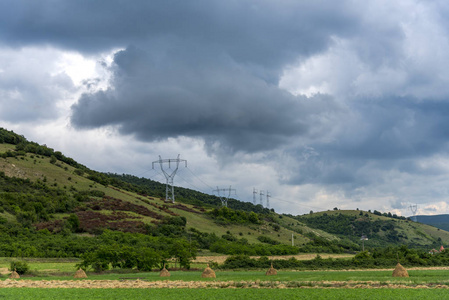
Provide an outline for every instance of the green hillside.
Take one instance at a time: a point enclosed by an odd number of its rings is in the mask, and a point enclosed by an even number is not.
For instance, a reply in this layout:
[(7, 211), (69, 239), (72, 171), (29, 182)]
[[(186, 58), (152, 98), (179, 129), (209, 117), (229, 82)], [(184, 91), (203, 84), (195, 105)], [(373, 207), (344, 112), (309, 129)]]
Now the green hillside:
[[(160, 260), (175, 258), (184, 266), (188, 266), (188, 259), (195, 256), (198, 251), (229, 254), (266, 255), (287, 255), (302, 252), (354, 253), (361, 250), (360, 235), (368, 236), (365, 247), (379, 247), (403, 245), (419, 248), (446, 246), (449, 240), (449, 232), (403, 218), (361, 211), (330, 211), (310, 214), (302, 216), (282, 215), (258, 205), (233, 199), (228, 200), (228, 208), (222, 208), (220, 198), (193, 190), (176, 187), (177, 203), (164, 202), (165, 185), (148, 179), (127, 175), (100, 173), (80, 164), (47, 146), (28, 141), (25, 137), (0, 128), (0, 256), (86, 257), (115, 252), (117, 257), (134, 254), (134, 265), (140, 260), (135, 257), (156, 257)], [(126, 266), (132, 262), (117, 262), (117, 266)]]
[(392, 245), (406, 245), (413, 248), (422, 248), (431, 246), (435, 247), (448, 244), (449, 238), (449, 232), (424, 224), (414, 222), (407, 218), (394, 216), (389, 216), (391, 214), (374, 211), (374, 213), (356, 210), (333, 210), (329, 211), (293, 217), (297, 220), (302, 222), (312, 228), (320, 229), (339, 237), (345, 237), (355, 242), (359, 241), (363, 235), (369, 239), (364, 241), (365, 247), (384, 247)]

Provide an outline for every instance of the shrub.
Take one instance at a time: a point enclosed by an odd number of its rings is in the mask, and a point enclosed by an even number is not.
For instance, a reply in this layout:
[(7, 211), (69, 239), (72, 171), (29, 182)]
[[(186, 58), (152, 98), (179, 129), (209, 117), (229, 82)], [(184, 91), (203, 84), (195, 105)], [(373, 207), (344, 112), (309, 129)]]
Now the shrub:
[(273, 245), (277, 245), (281, 243), (269, 237), (265, 236), (260, 236), (257, 238), (260, 242), (269, 244)]
[(11, 271), (15, 271), (20, 275), (22, 275), (28, 272), (29, 271), (29, 267), (27, 263), (28, 262), (22, 261), (11, 261), (10, 265), (10, 269)]

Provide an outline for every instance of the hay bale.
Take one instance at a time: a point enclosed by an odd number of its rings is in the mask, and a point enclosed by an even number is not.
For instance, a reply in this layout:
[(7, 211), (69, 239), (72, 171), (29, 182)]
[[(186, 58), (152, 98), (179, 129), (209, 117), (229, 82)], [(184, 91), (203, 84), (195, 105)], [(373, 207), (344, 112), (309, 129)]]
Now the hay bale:
[(12, 279), (19, 279), (20, 277), (20, 275), (15, 271), (14, 271), (10, 274), (9, 278)]
[(209, 266), (209, 263), (203, 272), (201, 276), (203, 278), (216, 278), (216, 274), (215, 273)]
[(409, 277), (407, 270), (399, 263), (398, 262), (393, 272), (392, 276), (395, 277)]
[(267, 273), (266, 271), (266, 276), (275, 275), (277, 275), (277, 270), (273, 268), (273, 267), (272, 263), (270, 269), (268, 269)]
[(87, 276), (84, 270), (83, 269), (79, 269), (75, 272), (74, 277), (75, 278), (87, 278)]
[(160, 277), (170, 277), (170, 275), (169, 271), (165, 268), (165, 263), (164, 266), (160, 273)]

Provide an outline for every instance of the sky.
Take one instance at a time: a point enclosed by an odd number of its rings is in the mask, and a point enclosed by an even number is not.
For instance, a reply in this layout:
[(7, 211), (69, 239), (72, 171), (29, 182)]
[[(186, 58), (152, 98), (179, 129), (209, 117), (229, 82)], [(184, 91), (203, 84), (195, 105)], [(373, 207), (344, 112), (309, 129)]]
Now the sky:
[[(197, 0), (187, 1), (163, 0), (105, 1), (5, 0), (0, 2), (0, 126), (25, 136), (29, 140), (48, 145), (92, 169), (103, 172), (125, 173), (166, 183), (157, 159), (185, 159), (188, 165), (180, 164), (174, 184), (216, 195), (214, 190), (232, 187), (236, 193), (232, 198), (266, 204), (268, 194), (269, 206), (278, 212), (296, 215), (335, 208), (373, 210), (407, 216), (412, 214), (410, 207), (416, 205), (418, 214), (449, 214), (449, 1), (387, 0), (346, 1), (320, 0), (303, 1), (283, 0)], [(166, 171), (173, 172), (175, 167), (162, 164)]]

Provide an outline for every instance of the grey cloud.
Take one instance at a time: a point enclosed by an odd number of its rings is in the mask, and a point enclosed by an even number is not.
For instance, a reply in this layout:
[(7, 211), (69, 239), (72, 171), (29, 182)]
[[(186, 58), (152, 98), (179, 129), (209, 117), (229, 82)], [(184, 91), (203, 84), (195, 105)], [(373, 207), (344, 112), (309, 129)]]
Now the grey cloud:
[(116, 125), (122, 134), (131, 134), (142, 140), (152, 141), (181, 136), (201, 137), (211, 150), (216, 143), (229, 152), (242, 151), (252, 152), (279, 147), (293, 137), (301, 136), (320, 125), (317, 116), (334, 105), (329, 97), (317, 96), (313, 99), (292, 96), (276, 87), (283, 68), (297, 60), (326, 50), (332, 42), (335, 35), (343, 37), (354, 34), (360, 21), (350, 2), (328, 3), (324, 5), (315, 1), (287, 1), (280, 3), (269, 1), (135, 1), (125, 4), (120, 0), (100, 2), (80, 1), (41, 1), (8, 1), (0, 4), (0, 42), (11, 47), (48, 44), (89, 54), (119, 48), (127, 48), (115, 54), (111, 89), (96, 93), (84, 94), (72, 108), (72, 124), (76, 127), (89, 128)]
[[(186, 136), (203, 138), (209, 150), (217, 147), (228, 152), (243, 151), (253, 152), (276, 148), (292, 139), (323, 126), (318, 116), (336, 107), (330, 97), (319, 95), (310, 100), (305, 97), (295, 97), (277, 87), (282, 69), (299, 58), (308, 56), (325, 50), (332, 41), (333, 34), (343, 36), (352, 34), (359, 20), (345, 3), (320, 5), (315, 2), (286, 2), (281, 5), (268, 1), (223, 2), (215, 1), (184, 2), (171, 6), (166, 2), (159, 1), (135, 3), (124, 10), (114, 1), (108, 3), (99, 20), (94, 19), (91, 13), (83, 13), (83, 4), (73, 9), (73, 15), (83, 15), (85, 24), (73, 26), (76, 22), (69, 17), (59, 30), (73, 35), (66, 40), (59, 32), (51, 33), (48, 37), (61, 45), (87, 51), (107, 47), (109, 42), (117, 45), (133, 44), (114, 56), (113, 76), (109, 90), (96, 93), (84, 94), (72, 108), (72, 124), (80, 129), (114, 125), (124, 134), (132, 134), (142, 140), (153, 141), (173, 137)], [(33, 35), (37, 42), (45, 40), (44, 29), (38, 27)], [(60, 22), (58, 17), (51, 14), (43, 26)], [(22, 38), (20, 26), (11, 31), (18, 31), (17, 42)], [(69, 44), (75, 40), (81, 41), (79, 46)], [(95, 44), (97, 36), (102, 38), (99, 46)], [(111, 22), (112, 16), (117, 16), (117, 22)]]
[(131, 47), (116, 54), (113, 70), (112, 88), (92, 94), (84, 94), (72, 108), (72, 123), (79, 128), (89, 128), (105, 126), (117, 126), (122, 134), (133, 134), (141, 140), (152, 141), (182, 136), (203, 138), (210, 147), (217, 142), (230, 152), (243, 151), (253, 152), (277, 148), (295, 137), (306, 135), (313, 124), (320, 125), (320, 120), (315, 117), (323, 112), (337, 107), (329, 97), (319, 96), (312, 98), (292, 95), (254, 76), (247, 71), (227, 62), (227, 57), (213, 61), (189, 60), (176, 61), (177, 57), (160, 62), (153, 59), (152, 54), (135, 47)]
[(69, 91), (73, 90), (73, 86), (72, 82), (68, 76), (64, 74), (59, 74), (51, 75), (43, 71), (36, 69), (35, 66), (29, 66), (25, 74), (18, 74), (7, 68), (4, 72), (0, 72), (0, 118), (4, 121), (15, 123), (22, 122), (32, 122), (38, 120), (52, 119), (57, 118), (57, 113), (56, 100), (60, 100)]
[(340, 143), (334, 149), (339, 156), (356, 157), (364, 159), (379, 159), (386, 160), (404, 158), (411, 158), (431, 155), (446, 149), (447, 143), (449, 122), (446, 117), (449, 107), (449, 103), (432, 99), (420, 100), (408, 97), (404, 98), (393, 97), (389, 98), (360, 100), (354, 105), (353, 110), (360, 117), (355, 121), (359, 126), (346, 129), (345, 134), (341, 136)]
[(403, 209), (406, 204), (403, 200), (399, 199), (397, 199), (390, 202), (391, 203), (391, 207), (394, 209)]
[(309, 145), (315, 155), (304, 157), (302, 149), (290, 149), (289, 157), (295, 157), (295, 163), (288, 162), (289, 175), (283, 179), (290, 184), (303, 184), (307, 183), (331, 185), (336, 185), (350, 193), (355, 189), (365, 186), (388, 185), (388, 172), (395, 171), (398, 176), (442, 176), (446, 171), (434, 162), (422, 167), (417, 161), (437, 155), (445, 156), (449, 149), (449, 121), (447, 117), (449, 110), (449, 102), (428, 99), (423, 101), (412, 98), (394, 98), (359, 99), (359, 103), (353, 103), (349, 114), (341, 119), (340, 128), (329, 142), (320, 139)]
[(200, 46), (211, 45), (227, 53), (237, 61), (260, 66), (264, 65), (276, 68), (287, 60), (296, 59), (298, 54), (307, 55), (325, 49), (332, 34), (346, 35), (357, 28), (357, 17), (350, 3), (342, 2), (337, 3), (331, 2), (324, 4), (314, 1), (287, 2), (257, 1), (149, 1), (135, 1), (127, 3), (118, 0), (98, 1), (16, 1), (11, 0), (0, 3), (0, 36), (5, 44), (18, 46), (32, 44), (52, 44), (81, 51), (92, 52), (148, 41), (156, 41), (162, 37), (180, 38)]

